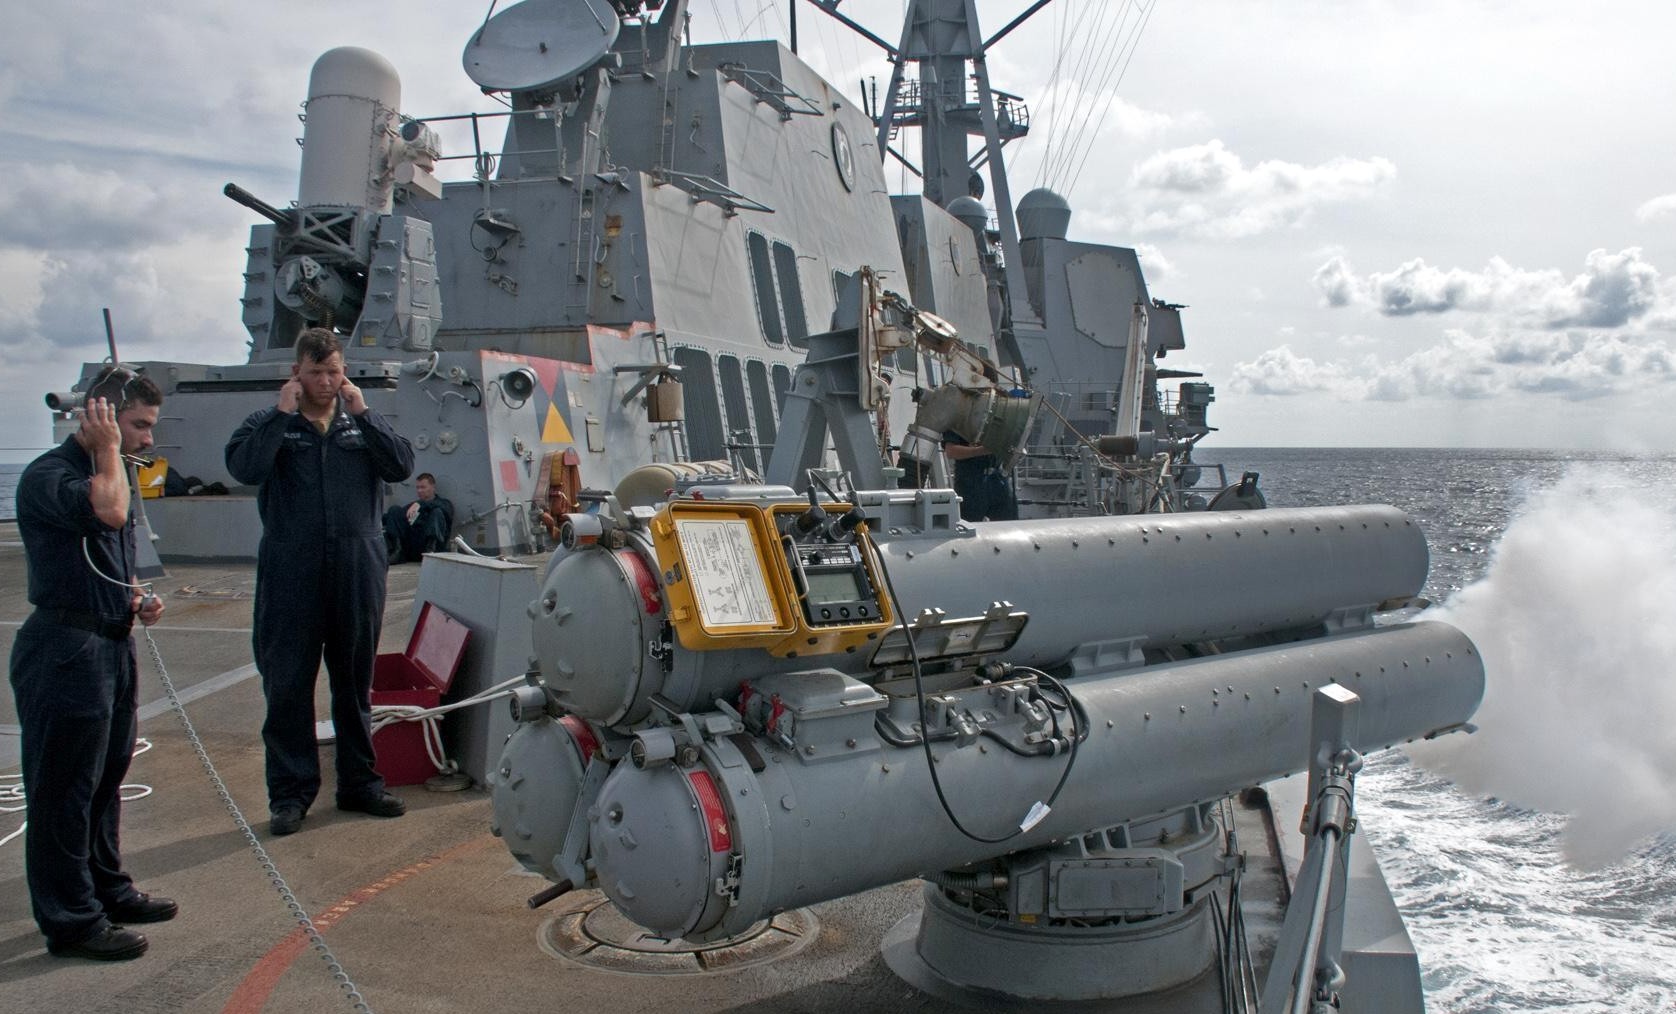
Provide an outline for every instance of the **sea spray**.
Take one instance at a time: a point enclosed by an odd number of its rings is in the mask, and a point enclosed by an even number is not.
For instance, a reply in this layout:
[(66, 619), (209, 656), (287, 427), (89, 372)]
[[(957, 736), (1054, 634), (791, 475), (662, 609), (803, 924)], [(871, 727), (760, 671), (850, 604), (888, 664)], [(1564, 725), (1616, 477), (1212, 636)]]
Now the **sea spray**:
[(1456, 780), (1466, 790), (1569, 816), (1561, 840), (1570, 860), (1591, 869), (1620, 859), (1649, 834), (1676, 827), (1676, 634), (1676, 513), (1620, 472), (1574, 465), (1556, 484), (1533, 491), (1493, 551), (1486, 577), (1453, 596), (1437, 615), (1472, 636), (1486, 663), (1487, 688), (1472, 737), (1453, 736), (1411, 749), (1414, 760)]

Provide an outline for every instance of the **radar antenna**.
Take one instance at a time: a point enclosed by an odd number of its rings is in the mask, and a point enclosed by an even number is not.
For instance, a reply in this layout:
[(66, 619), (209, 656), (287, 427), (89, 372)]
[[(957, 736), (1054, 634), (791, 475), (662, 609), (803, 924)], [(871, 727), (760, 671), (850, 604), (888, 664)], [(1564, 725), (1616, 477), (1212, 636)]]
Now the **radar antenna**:
[(606, 0), (524, 0), (486, 21), (466, 45), (461, 62), (467, 75), (485, 91), (527, 92), (548, 90), (597, 64), (608, 54), (620, 31), (619, 15)]

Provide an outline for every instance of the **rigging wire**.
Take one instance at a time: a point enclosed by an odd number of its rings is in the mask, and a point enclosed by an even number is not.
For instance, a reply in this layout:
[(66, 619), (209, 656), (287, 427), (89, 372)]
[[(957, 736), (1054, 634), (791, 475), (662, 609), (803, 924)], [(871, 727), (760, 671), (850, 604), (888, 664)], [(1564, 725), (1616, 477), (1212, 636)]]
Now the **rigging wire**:
[[(1119, 12), (1117, 20), (1112, 20), (1112, 9), (1106, 5), (1085, 5), (1071, 34), (1081, 42), (1072, 60), (1068, 79), (1062, 79), (1052, 97), (1055, 108), (1067, 106), (1066, 119), (1063, 124), (1056, 122), (1056, 134), (1064, 143), (1073, 145), (1077, 142), (1076, 128), (1071, 127), (1071, 119), (1077, 112), (1071, 100), (1081, 97), (1086, 91), (1085, 83), (1090, 76), (1091, 65), (1096, 53), (1104, 52), (1108, 37), (1113, 34), (1113, 25), (1119, 24), (1123, 14)], [(1056, 168), (1065, 158), (1062, 144), (1051, 162), (1047, 163), (1044, 175), (1045, 185), (1053, 186)], [(1091, 26), (1086, 22), (1091, 13), (1096, 20)]]
[[(1063, 148), (1051, 171), (1055, 182), (1062, 184), (1065, 174), (1078, 151), (1092, 144), (1093, 136), (1098, 133), (1099, 121), (1094, 119), (1095, 103), (1089, 95), (1099, 93), (1091, 85), (1109, 77), (1127, 42), (1124, 35), (1131, 11), (1137, 8), (1131, 0), (1109, 22), (1097, 36), (1090, 32), (1084, 53), (1097, 62), (1081, 64), (1075, 77), (1081, 114), (1073, 125), (1068, 126), (1066, 135), (1071, 141), (1069, 148)], [(1115, 95), (1115, 85), (1110, 94)]]
[[(1157, 4), (1157, 0), (1153, 0), (1145, 9), (1143, 14), (1132, 34), (1128, 47), (1100, 115), (1101, 121), (1117, 97), (1119, 89), (1144, 31)], [(1091, 135), (1087, 141), (1082, 156), (1070, 178), (1067, 190), (1074, 190), (1089, 156), (1092, 152), (1094, 139)]]
[[(1063, 70), (1070, 21), (1070, 17), (1061, 17), (1062, 6), (1055, 6), (1053, 10), (1053, 23), (1052, 30), (1055, 38), (1054, 59), (1052, 70), (1043, 92), (1048, 107), (1048, 122), (1043, 154), (1037, 164), (1036, 187), (1046, 186), (1045, 169), (1048, 162), (1052, 158), (1060, 105), (1057, 95), (1060, 77)], [(1079, 15), (1086, 15), (1087, 7), (1078, 11)]]
[[(778, 40), (784, 39), (788, 50), (790, 46), (790, 28), (785, 14), (776, 0), (768, 0), (764, 5), (764, 10), (772, 10), (776, 26), (773, 37)], [(798, 0), (789, 0), (794, 3)]]
[[(1062, 157), (1061, 146), (1070, 142), (1069, 122), (1076, 112), (1072, 97), (1082, 91), (1080, 83), (1087, 75), (1089, 61), (1098, 41), (1103, 38), (1107, 30), (1104, 26), (1111, 13), (1110, 5), (1083, 5), (1077, 9), (1074, 20), (1066, 20), (1055, 58), (1056, 71), (1044, 95), (1054, 114), (1050, 128), (1049, 146), (1053, 149), (1052, 155), (1044, 158), (1039, 174), (1042, 185), (1050, 185), (1053, 177), (1053, 167)], [(1090, 17), (1096, 19), (1089, 25)]]

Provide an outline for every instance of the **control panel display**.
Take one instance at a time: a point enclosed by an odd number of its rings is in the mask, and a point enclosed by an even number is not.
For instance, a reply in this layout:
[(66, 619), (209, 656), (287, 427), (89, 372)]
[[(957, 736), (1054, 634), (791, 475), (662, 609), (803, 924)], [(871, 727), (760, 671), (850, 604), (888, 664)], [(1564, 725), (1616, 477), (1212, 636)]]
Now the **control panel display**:
[(850, 572), (824, 572), (805, 575), (808, 583), (808, 599), (811, 605), (819, 605), (826, 606), (857, 601), (863, 597), (855, 575)]
[(827, 531), (799, 537), (788, 531), (783, 542), (806, 622), (813, 627), (875, 621), (880, 617), (878, 598), (863, 559), (859, 541), (853, 534)]

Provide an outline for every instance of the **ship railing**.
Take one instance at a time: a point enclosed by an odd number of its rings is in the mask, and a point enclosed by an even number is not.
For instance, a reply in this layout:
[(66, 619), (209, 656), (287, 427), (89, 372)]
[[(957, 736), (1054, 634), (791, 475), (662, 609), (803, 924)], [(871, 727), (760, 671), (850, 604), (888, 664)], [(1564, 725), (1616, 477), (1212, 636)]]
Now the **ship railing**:
[[(541, 118), (551, 115), (542, 110), (509, 110), (503, 112), (462, 114), (434, 117), (418, 118), (414, 121), (427, 124), (450, 123), (470, 123), (472, 154), (439, 156), (438, 162), (471, 162), (473, 180), (483, 184), (491, 183), (496, 166), (507, 156), (525, 156), (536, 155), (555, 156), (562, 166), (549, 176), (534, 176), (529, 178), (549, 178), (569, 182), (572, 177), (565, 172), (562, 165), (566, 153), (562, 147), (485, 150), (481, 136), (481, 121), (526, 115)], [(742, 210), (773, 213), (773, 208), (742, 194), (714, 178), (700, 174), (684, 173), (660, 167), (646, 171), (656, 183), (673, 185), (689, 194), (696, 201), (716, 204), (730, 215)]]
[[(1220, 463), (1178, 462), (1172, 463), (1172, 472), (1178, 489), (1185, 491), (1200, 489), (1211, 489), (1219, 491), (1229, 486), (1226, 466)], [(1206, 479), (1212, 479), (1208, 486)], [(1194, 481), (1188, 482), (1191, 477)]]
[(1256, 972), (1256, 959), (1249, 939), (1244, 909), (1243, 875), (1246, 866), (1237, 831), (1232, 798), (1228, 796), (1219, 803), (1222, 825), (1226, 830), (1224, 855), (1237, 858), (1228, 868), (1226, 899), (1214, 893), (1210, 894), (1222, 988), (1222, 1014), (1256, 1014), (1260, 995)]
[(1119, 463), (1100, 455), (1087, 445), (1029, 446), (1015, 460), (1012, 475), (1020, 506), (1047, 509), (1074, 516), (1097, 516), (1177, 509), (1172, 478), (1153, 462)]
[[(553, 114), (544, 108), (495, 112), (477, 112), (418, 118), (414, 118), (414, 122), (430, 125), (469, 124), (471, 139), (471, 154), (441, 155), (437, 157), (437, 163), (452, 163), (469, 162), (471, 166), (471, 177), (479, 182), (489, 182), (497, 164), (509, 155), (516, 156), (543, 155), (557, 156), (563, 162), (564, 149), (558, 145), (548, 148), (486, 150), (482, 140), (481, 129), (483, 121), (525, 116), (540, 119), (550, 119)], [(561, 168), (549, 177), (562, 180), (570, 179)]]
[(733, 431), (734, 439), (722, 445), (728, 454), (729, 462), (739, 476), (765, 474), (767, 463), (775, 447), (773, 443), (761, 443), (749, 441), (749, 431)]
[(1159, 458), (1149, 462), (1115, 462), (1083, 446), (1066, 444), (1049, 446), (1032, 445), (1019, 452), (1011, 473), (1023, 505), (1082, 515), (1200, 510), (1208, 506), (1209, 498), (1229, 485), (1227, 468), (1224, 464), (1169, 459), (1166, 466)]
[(895, 140), (901, 128), (905, 126), (916, 126), (923, 122), (923, 109), (920, 97), (919, 80), (905, 77), (898, 86), (895, 103), (889, 127), (889, 140)]
[(524, 117), (553, 120), (555, 114), (548, 108), (480, 112), (413, 118), (413, 122), (448, 127), (469, 126), (470, 140), (470, 154), (439, 155), (436, 160), (439, 164), (470, 163), (469, 179), (485, 184), (490, 183), (497, 166), (508, 157), (549, 156), (560, 167), (549, 174), (530, 174), (527, 179), (554, 179), (568, 183), (573, 178), (565, 164), (570, 161), (566, 148), (556, 143), (551, 147), (508, 148), (493, 150), (486, 148), (481, 134), (484, 121)]
[[(1028, 106), (1021, 97), (992, 89), (996, 104), (996, 113), (998, 132), (1004, 140), (1024, 136), (1030, 129), (1030, 112)], [(976, 101), (976, 91), (975, 86), (972, 93)]]
[(704, 175), (677, 172), (669, 169), (657, 168), (648, 173), (657, 183), (672, 185), (688, 193), (694, 201), (715, 203), (731, 215), (742, 209), (773, 214), (773, 208), (739, 193), (721, 182)]
[[(924, 123), (927, 115), (925, 91), (917, 78), (904, 78), (897, 87), (895, 107), (890, 126), (890, 136), (893, 140), (902, 126), (917, 126)], [(1030, 114), (1028, 106), (1020, 96), (991, 89), (994, 100), (997, 131), (1003, 143), (1027, 135), (1030, 125)], [(982, 98), (974, 80), (969, 78), (960, 96), (947, 95), (957, 103), (953, 108), (943, 109), (943, 113), (966, 113), (977, 116), (981, 107)]]
[(743, 64), (730, 62), (721, 64), (718, 69), (726, 80), (740, 85), (753, 95), (758, 102), (769, 105), (778, 112), (782, 121), (790, 120), (793, 115), (822, 115), (822, 110), (817, 104), (794, 90), (777, 76), (769, 72), (753, 69)]
[(1259, 1009), (1270, 1014), (1305, 1014), (1322, 1009), (1337, 1009), (1346, 978), (1341, 964), (1350, 843), (1357, 826), (1354, 805), (1354, 781), (1364, 759), (1351, 745), (1359, 736), (1360, 697), (1338, 684), (1329, 684), (1313, 693), (1310, 729), (1309, 805), (1301, 826), (1307, 840), (1263, 990)]

